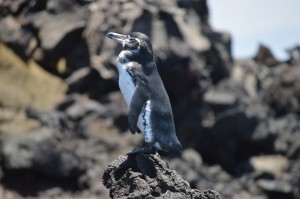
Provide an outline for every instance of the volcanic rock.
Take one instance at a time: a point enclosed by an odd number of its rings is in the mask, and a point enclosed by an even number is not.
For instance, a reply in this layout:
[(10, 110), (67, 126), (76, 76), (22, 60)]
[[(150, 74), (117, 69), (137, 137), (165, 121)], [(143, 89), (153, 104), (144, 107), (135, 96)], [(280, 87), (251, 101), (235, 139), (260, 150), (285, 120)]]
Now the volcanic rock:
[(273, 54), (269, 48), (262, 44), (260, 44), (259, 49), (257, 53), (254, 58), (255, 61), (260, 64), (264, 64), (268, 66), (272, 66), (279, 63), (279, 61), (275, 58)]
[[(300, 67), (298, 66), (279, 65), (274, 69), (270, 75), (273, 77), (269, 84), (266, 86), (265, 91), (263, 96), (265, 101), (274, 109), (279, 116), (289, 113), (289, 112), (300, 113), (300, 82), (299, 78), (300, 72)], [(275, 75), (278, 78), (274, 78)]]
[[(154, 180), (160, 189), (152, 189), (145, 176), (138, 168), (137, 159), (147, 161), (141, 157), (134, 157), (130, 168), (128, 158), (124, 155), (124, 164), (128, 171), (121, 171), (127, 174), (114, 181), (119, 185), (123, 179), (137, 179), (141, 186), (120, 188), (120, 193), (114, 190), (114, 194), (134, 194), (129, 188), (145, 194), (152, 193), (165, 197), (170, 196), (202, 195), (198, 190), (215, 189), (225, 199), (253, 198), (257, 199), (282, 198), (300, 198), (299, 173), (300, 168), (299, 87), (299, 45), (292, 46), (288, 51), (290, 58), (283, 63), (273, 55), (270, 50), (262, 45), (255, 59), (241, 60), (233, 60), (231, 52), (231, 37), (229, 33), (215, 30), (210, 24), (209, 6), (207, 0), (179, 0), (175, 1), (137, 0), (0, 0), (0, 40), (5, 46), (0, 45), (0, 198), (108, 198), (107, 191), (99, 181), (106, 166), (118, 155), (128, 152), (135, 146), (140, 146), (143, 139), (142, 135), (131, 135), (128, 130), (127, 114), (128, 110), (117, 85), (118, 73), (116, 66), (116, 57), (122, 48), (104, 36), (110, 31), (127, 34), (133, 31), (140, 31), (149, 35), (152, 41), (156, 63), (172, 105), (177, 135), (183, 146), (184, 150), (182, 158), (167, 159), (171, 169), (155, 166), (163, 176), (169, 179), (171, 190), (166, 193), (162, 193), (166, 188), (165, 184)], [(189, 192), (174, 188), (171, 179), (178, 180)], [(149, 160), (152, 166), (159, 160), (151, 156)], [(15, 52), (22, 60), (13, 55), (6, 47)], [(182, 182), (182, 178), (189, 182), (189, 186)], [(174, 170), (183, 177), (176, 177)], [(167, 171), (175, 175), (171, 176), (162, 171)], [(145, 190), (136, 190), (143, 186)]]
[(149, 155), (137, 154), (139, 155), (125, 156), (119, 156), (117, 159), (110, 163), (103, 176), (103, 182), (106, 188), (110, 189), (110, 198), (115, 198), (179, 198), (220, 199), (221, 197), (217, 192), (210, 190), (201, 193), (199, 190), (191, 189), (189, 183), (182, 179), (182, 178), (176, 171), (169, 169), (168, 164), (161, 159), (159, 155)]

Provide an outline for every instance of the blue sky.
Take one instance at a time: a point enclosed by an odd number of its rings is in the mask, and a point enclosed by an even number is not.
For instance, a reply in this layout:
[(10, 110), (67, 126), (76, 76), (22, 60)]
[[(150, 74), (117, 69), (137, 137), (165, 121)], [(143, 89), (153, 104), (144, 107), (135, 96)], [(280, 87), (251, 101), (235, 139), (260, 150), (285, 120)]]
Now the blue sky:
[(287, 59), (286, 49), (300, 43), (300, 0), (232, 0), (208, 0), (210, 11), (210, 22), (215, 30), (231, 32), (233, 40), (233, 56), (238, 59), (248, 58), (254, 56), (260, 43), (261, 43), (270, 47), (276, 57), (280, 59)]

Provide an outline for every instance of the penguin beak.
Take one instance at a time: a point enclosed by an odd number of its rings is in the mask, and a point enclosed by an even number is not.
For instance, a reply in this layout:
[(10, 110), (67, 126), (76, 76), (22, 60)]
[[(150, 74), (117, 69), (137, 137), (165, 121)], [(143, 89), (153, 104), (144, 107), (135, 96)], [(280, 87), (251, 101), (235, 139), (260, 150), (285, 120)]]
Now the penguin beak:
[(109, 32), (107, 35), (107, 37), (121, 44), (123, 44), (125, 41), (127, 37), (127, 35), (118, 34), (118, 33)]

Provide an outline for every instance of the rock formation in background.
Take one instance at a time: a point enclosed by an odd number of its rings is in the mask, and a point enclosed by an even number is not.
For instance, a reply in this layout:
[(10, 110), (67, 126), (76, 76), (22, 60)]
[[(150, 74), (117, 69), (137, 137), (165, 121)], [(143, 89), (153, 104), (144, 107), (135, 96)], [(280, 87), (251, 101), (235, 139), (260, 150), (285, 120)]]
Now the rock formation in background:
[[(116, 55), (120, 50), (115, 43), (105, 38), (106, 33), (112, 31), (126, 34), (133, 31), (140, 31), (149, 35), (152, 40), (157, 65), (169, 95), (173, 109), (177, 134), (185, 149), (182, 158), (168, 160), (171, 169), (175, 169), (190, 185), (192, 189), (204, 190), (211, 189), (218, 191), (225, 198), (257, 198), (261, 199), (300, 198), (299, 180), (300, 161), (299, 126), (300, 100), (299, 75), (300, 71), (299, 46), (294, 46), (288, 52), (291, 58), (286, 61), (279, 61), (267, 47), (261, 46), (255, 58), (246, 60), (233, 60), (231, 52), (231, 37), (229, 33), (216, 31), (209, 23), (210, 17), (207, 0), (180, 0), (176, 1), (138, 0), (1, 0), (0, 5), (0, 163), (1, 168), (0, 183), (0, 198), (23, 198), (27, 196), (37, 198), (109, 198), (108, 194), (100, 179), (107, 165), (121, 154), (125, 154), (135, 146), (141, 145), (142, 138), (137, 135), (133, 136), (128, 135), (127, 109), (119, 92), (117, 82)], [(20, 183), (20, 179), (26, 180), (26, 185)]]

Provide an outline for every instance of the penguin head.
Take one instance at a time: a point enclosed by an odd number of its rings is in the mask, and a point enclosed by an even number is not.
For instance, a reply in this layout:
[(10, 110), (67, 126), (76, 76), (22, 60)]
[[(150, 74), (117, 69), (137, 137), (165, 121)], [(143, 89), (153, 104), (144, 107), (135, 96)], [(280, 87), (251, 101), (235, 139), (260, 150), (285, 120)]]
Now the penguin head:
[(153, 55), (152, 45), (150, 39), (147, 35), (139, 32), (135, 32), (128, 34), (130, 35), (124, 35), (116, 33), (111, 32), (107, 34), (107, 37), (123, 45), (124, 50), (127, 50), (133, 53), (134, 54), (138, 54), (151, 55), (151, 58)]

